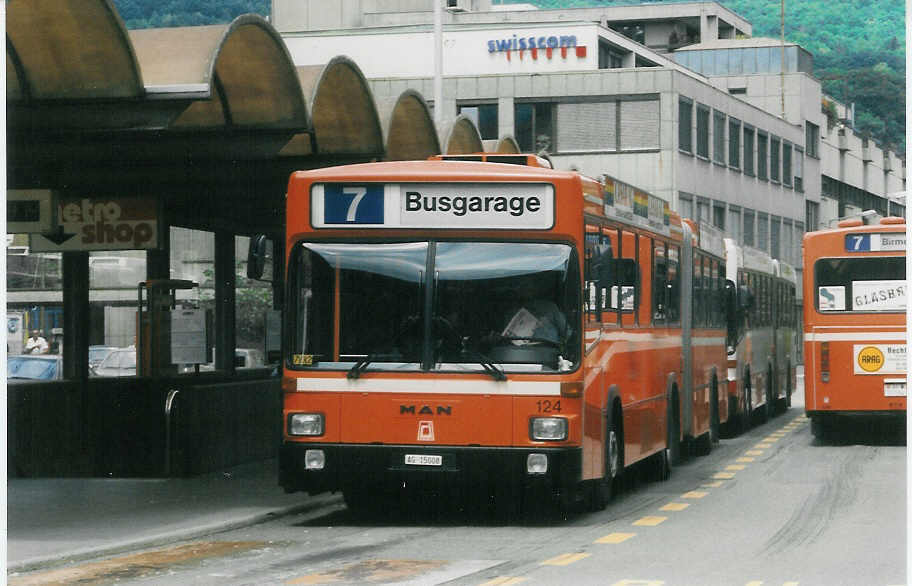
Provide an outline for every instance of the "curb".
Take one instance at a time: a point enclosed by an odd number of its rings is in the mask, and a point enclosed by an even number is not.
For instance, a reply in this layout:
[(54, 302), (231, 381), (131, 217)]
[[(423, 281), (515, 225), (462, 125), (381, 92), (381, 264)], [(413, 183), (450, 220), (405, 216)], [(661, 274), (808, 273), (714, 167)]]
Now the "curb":
[(262, 523), (282, 517), (301, 513), (342, 502), (341, 496), (337, 494), (325, 494), (310, 497), (306, 503), (285, 507), (196, 527), (155, 534), (133, 540), (75, 550), (59, 554), (30, 558), (14, 562), (8, 562), (6, 566), (7, 575), (30, 572), (55, 566), (165, 545), (183, 541), (198, 539), (202, 537)]

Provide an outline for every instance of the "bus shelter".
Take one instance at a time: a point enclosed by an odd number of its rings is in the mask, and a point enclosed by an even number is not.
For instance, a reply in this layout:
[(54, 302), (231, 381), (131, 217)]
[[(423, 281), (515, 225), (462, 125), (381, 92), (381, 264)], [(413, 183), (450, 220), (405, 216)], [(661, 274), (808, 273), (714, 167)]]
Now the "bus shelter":
[[(245, 15), (227, 25), (127, 31), (110, 0), (12, 0), (7, 6), (7, 187), (11, 203), (8, 230), (8, 360), (27, 360), (24, 333), (37, 328), (48, 340), (54, 368), (35, 378), (10, 378), (8, 389), (8, 469), (11, 476), (149, 476), (200, 473), (275, 455), (279, 441), (281, 404), (275, 343), (280, 338), (281, 250), (274, 250), (273, 282), (253, 282), (244, 277), (249, 237), (265, 232), (281, 247), (286, 184), (291, 171), (372, 160), (422, 158), (440, 153), (440, 141), (422, 96), (408, 91), (394, 104), (378, 108), (358, 64), (341, 56), (320, 67), (295, 67), (280, 36), (262, 17)], [(44, 226), (22, 228), (42, 204)], [(186, 337), (193, 353), (174, 341)]]

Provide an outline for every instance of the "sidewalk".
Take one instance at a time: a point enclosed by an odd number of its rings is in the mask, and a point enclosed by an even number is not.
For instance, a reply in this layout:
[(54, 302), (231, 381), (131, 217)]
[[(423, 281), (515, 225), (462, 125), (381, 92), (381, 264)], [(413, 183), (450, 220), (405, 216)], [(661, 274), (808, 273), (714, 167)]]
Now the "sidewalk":
[(327, 494), (311, 497), (303, 493), (285, 494), (278, 485), (275, 459), (240, 466), (226, 471), (192, 478), (170, 479), (110, 479), (88, 478), (9, 479), (7, 487), (7, 568), (9, 572), (34, 570), (46, 564), (103, 556), (176, 542), (258, 522), (277, 516), (301, 511), (339, 500), (340, 496)]

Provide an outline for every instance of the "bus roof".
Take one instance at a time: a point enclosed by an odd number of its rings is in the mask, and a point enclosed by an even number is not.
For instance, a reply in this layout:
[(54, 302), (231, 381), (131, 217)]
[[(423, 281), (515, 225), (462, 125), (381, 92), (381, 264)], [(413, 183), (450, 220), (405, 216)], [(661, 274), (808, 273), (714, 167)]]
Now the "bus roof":
[(428, 160), (456, 161), (468, 161), (483, 162), (502, 163), (547, 168), (555, 168), (549, 159), (538, 155), (517, 153), (483, 153), (457, 154), (448, 154), (434, 155)]

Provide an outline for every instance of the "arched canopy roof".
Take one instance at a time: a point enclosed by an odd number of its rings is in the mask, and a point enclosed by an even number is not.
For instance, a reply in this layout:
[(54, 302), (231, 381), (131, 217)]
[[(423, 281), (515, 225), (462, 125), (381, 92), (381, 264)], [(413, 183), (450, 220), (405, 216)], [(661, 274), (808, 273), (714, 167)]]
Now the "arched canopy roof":
[(480, 134), (472, 120), (464, 115), (459, 115), (454, 121), (450, 128), (446, 141), (445, 154), (463, 154), (483, 152), (484, 148)]
[(137, 98), (143, 94), (143, 88), (139, 68), (124, 25), (110, 0), (11, 0), (7, 2), (6, 23), (7, 47), (7, 100), (12, 101)]
[(383, 151), (383, 140), (380, 122), (374, 99), (364, 75), (354, 61), (344, 56), (337, 56), (325, 65), (297, 67), (297, 72), (304, 95), (308, 96), (317, 153), (336, 155), (373, 153), (379, 156)]
[(414, 90), (406, 90), (395, 100), (380, 105), (381, 116), (386, 130), (386, 153), (385, 160), (422, 160), (434, 155), (440, 154), (440, 143), (428, 105), (421, 94)]
[(175, 128), (226, 126), (281, 128), (302, 128), (308, 126), (307, 109), (293, 63), (281, 38), (267, 22), (258, 16), (246, 15), (237, 18), (229, 25), (135, 30), (130, 33), (144, 76), (147, 91), (151, 93), (208, 92), (208, 99), (195, 101), (170, 125)]
[(501, 153), (517, 154), (520, 153), (519, 146), (513, 136), (508, 135), (501, 138), (498, 142), (496, 148), (496, 152)]

